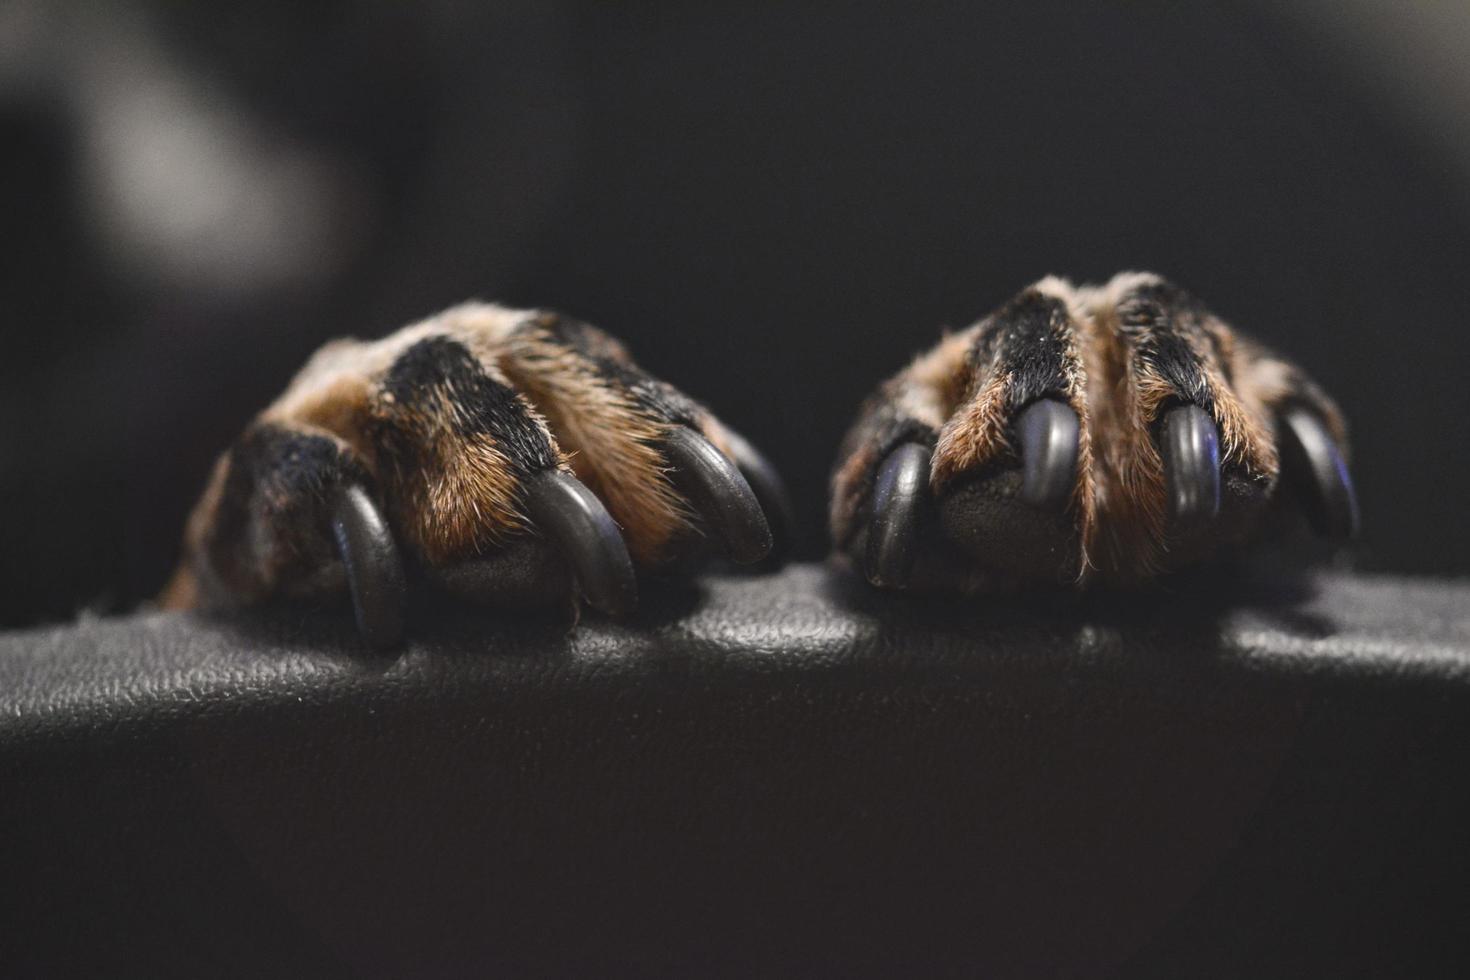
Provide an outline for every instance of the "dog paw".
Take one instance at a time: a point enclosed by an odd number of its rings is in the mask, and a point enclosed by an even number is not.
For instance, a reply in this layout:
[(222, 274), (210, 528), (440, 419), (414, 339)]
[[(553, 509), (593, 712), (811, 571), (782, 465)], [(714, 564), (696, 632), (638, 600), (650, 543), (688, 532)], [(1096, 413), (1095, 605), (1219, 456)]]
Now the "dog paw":
[(637, 603), (636, 570), (674, 569), (715, 552), (743, 565), (762, 560), (785, 540), (789, 509), (778, 475), (754, 448), (691, 398), (640, 369), (619, 342), (595, 328), (557, 314), (467, 303), (373, 343), (342, 339), (325, 346), (220, 459), (185, 531), (185, 559), (163, 599), (171, 607), (247, 605), (277, 596), (351, 595), (363, 634), (375, 644), (393, 643), (401, 631), (406, 582), (420, 577), (454, 593), (511, 604), (544, 604), (576, 595), (604, 613), (624, 614)]
[(838, 549), (876, 585), (893, 588), (991, 590), (1031, 583), (1136, 582), (1216, 556), (1250, 540), (1282, 504), (1301, 509), (1318, 533), (1345, 538), (1355, 533), (1359, 513), (1345, 462), (1345, 425), (1334, 403), (1300, 369), (1225, 325), (1185, 291), (1152, 274), (1124, 273), (1102, 287), (1076, 287), (1055, 277), (1039, 281), (968, 330), (948, 336), (869, 397), (843, 443), (832, 483), (831, 530)]

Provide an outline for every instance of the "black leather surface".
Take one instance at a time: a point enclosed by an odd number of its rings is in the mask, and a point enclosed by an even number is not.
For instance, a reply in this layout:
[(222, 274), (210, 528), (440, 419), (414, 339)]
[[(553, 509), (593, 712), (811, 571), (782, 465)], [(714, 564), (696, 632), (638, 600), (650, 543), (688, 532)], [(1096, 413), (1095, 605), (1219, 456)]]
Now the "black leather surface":
[(1466, 967), (1470, 807), (1470, 584), (1325, 575), (1296, 590), (1195, 581), (1150, 598), (936, 603), (878, 597), (810, 565), (761, 579), (709, 579), (693, 591), (648, 594), (636, 623), (512, 624), (464, 607), (417, 609), (411, 646), (391, 658), (360, 653), (348, 617), (291, 611), (231, 622), (152, 614), (0, 636), (1, 975), (10, 976), (662, 975), (1307, 976), (1457, 975)]

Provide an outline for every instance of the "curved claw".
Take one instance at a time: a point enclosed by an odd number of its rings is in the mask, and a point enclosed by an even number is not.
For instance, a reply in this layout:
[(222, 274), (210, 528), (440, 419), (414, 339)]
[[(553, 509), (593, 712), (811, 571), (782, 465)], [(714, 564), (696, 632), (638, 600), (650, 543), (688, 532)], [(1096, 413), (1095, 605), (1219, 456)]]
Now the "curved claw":
[(379, 649), (393, 646), (400, 641), (403, 631), (406, 590), (405, 577), (396, 544), (380, 510), (362, 485), (351, 482), (342, 488), (334, 504), (331, 519), (334, 541), (345, 568), (359, 631), (368, 644)]
[(1165, 476), (1170, 514), (1174, 531), (1193, 529), (1214, 519), (1220, 510), (1221, 480), (1218, 431), (1212, 418), (1196, 404), (1183, 404), (1170, 408), (1163, 417), (1159, 441)]
[(873, 514), (868, 533), (865, 568), (869, 581), (876, 586), (902, 589), (907, 586), (918, 550), (923, 510), (928, 501), (931, 454), (931, 448), (915, 443), (905, 443), (891, 452), (879, 469), (873, 490)]
[(793, 543), (795, 528), (794, 510), (782, 478), (766, 457), (741, 435), (725, 427), (724, 437), (733, 455), (735, 463), (752, 490), (766, 518), (772, 536), (772, 546), (769, 558), (779, 561), (783, 559)]
[(1021, 448), (1023, 478), (1019, 496), (1022, 501), (1034, 507), (1059, 511), (1065, 509), (1076, 483), (1080, 428), (1077, 415), (1071, 407), (1055, 399), (1043, 398), (1034, 402), (1022, 411), (1015, 425)]
[(1310, 525), (1319, 535), (1337, 538), (1351, 538), (1357, 534), (1360, 519), (1355, 490), (1339, 447), (1321, 420), (1309, 410), (1298, 406), (1285, 410), (1280, 417), (1279, 434), (1284, 472), (1299, 485)]
[(630, 612), (637, 603), (637, 586), (633, 566), (620, 530), (599, 499), (572, 475), (548, 468), (533, 474), (524, 481), (524, 505), (537, 529), (548, 537), (571, 564), (584, 597), (595, 608), (612, 616)]
[(750, 564), (761, 560), (770, 553), (773, 543), (772, 532), (753, 489), (733, 463), (707, 439), (688, 427), (677, 426), (668, 433), (662, 448), (673, 469), (670, 475), (674, 483), (725, 542), (730, 558), (738, 564)]

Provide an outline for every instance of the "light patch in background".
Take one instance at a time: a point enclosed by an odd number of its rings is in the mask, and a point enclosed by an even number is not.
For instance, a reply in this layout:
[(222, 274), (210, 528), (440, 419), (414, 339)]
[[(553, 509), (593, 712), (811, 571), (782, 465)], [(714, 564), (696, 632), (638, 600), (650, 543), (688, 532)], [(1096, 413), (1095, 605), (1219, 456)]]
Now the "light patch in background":
[(1377, 104), (1388, 118), (1405, 121), (1422, 144), (1436, 151), (1454, 170), (1452, 184), (1460, 190), (1460, 205), (1470, 210), (1470, 4), (1457, 0), (1385, 3), (1380, 0), (1292, 0), (1286, 3), (1257, 1), (1263, 11), (1302, 30), (1339, 65), (1344, 76), (1369, 104)]
[(88, 4), (71, 7), (18, 0), (0, 8), (0, 83), (14, 95), (59, 102), (77, 126), (82, 204), (114, 276), (136, 287), (240, 296), (319, 286), (344, 264), (362, 233), (369, 211), (361, 180), (345, 162), (288, 138), (253, 116), (215, 79), (192, 70), (163, 45), (140, 10), (123, 5)]

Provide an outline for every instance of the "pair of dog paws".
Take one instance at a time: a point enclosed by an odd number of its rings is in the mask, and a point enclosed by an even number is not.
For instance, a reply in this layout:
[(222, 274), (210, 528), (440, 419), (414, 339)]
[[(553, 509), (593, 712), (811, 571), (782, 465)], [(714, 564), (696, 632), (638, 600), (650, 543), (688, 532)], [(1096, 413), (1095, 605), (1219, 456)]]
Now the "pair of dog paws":
[[(615, 616), (636, 604), (638, 572), (681, 572), (713, 554), (749, 565), (779, 553), (791, 534), (791, 513), (778, 474), (753, 446), (691, 397), (640, 369), (620, 343), (592, 326), (552, 313), (467, 303), (375, 342), (341, 340), (323, 347), (219, 460), (186, 528), (184, 558), (162, 601), (175, 608), (251, 605), (278, 596), (351, 595), (363, 635), (377, 645), (397, 640), (410, 577), (471, 598), (523, 605), (577, 599)], [(1245, 544), (1286, 509), (1303, 510), (1318, 532), (1346, 537), (1357, 525), (1357, 508), (1344, 461), (1345, 426), (1333, 402), (1298, 368), (1228, 327), (1184, 291), (1151, 274), (1122, 274), (1102, 287), (1077, 287), (1054, 277), (1037, 283), (967, 330), (945, 337), (868, 398), (842, 445), (832, 481), (831, 530), (837, 553), (881, 587), (991, 592), (1036, 583), (1138, 582)]]

